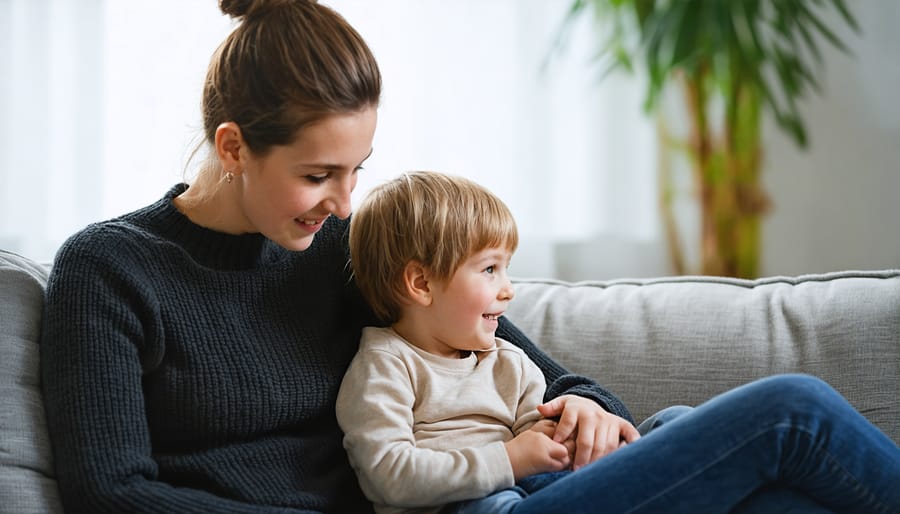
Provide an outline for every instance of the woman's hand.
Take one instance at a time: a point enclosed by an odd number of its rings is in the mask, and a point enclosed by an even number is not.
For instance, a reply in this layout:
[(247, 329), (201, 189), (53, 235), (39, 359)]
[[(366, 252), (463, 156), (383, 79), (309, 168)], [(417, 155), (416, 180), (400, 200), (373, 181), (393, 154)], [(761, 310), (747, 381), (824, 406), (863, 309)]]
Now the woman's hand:
[(573, 469), (578, 469), (612, 452), (624, 444), (636, 441), (640, 436), (635, 427), (624, 419), (606, 411), (592, 400), (574, 395), (563, 395), (537, 407), (544, 418), (559, 418), (553, 437), (554, 441), (561, 443), (571, 439), (575, 440), (575, 454), (573, 460)]

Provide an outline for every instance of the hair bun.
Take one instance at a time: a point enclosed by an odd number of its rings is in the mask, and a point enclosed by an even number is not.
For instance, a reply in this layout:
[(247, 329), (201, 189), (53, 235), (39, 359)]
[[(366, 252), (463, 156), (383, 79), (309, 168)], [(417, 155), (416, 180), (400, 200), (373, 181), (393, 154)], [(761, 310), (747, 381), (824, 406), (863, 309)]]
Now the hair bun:
[(255, 12), (266, 9), (270, 7), (296, 2), (316, 3), (316, 0), (219, 0), (219, 6), (222, 13), (236, 19), (244, 19)]
[(227, 15), (233, 18), (242, 18), (247, 15), (255, 2), (254, 0), (219, 0), (219, 7), (223, 14)]

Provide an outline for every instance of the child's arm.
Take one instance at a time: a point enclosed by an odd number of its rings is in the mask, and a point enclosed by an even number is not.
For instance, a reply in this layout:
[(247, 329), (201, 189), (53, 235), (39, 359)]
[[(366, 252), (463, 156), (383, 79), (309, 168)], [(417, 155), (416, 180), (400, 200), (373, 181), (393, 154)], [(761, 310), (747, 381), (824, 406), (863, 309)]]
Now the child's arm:
[(503, 443), (498, 441), (482, 447), (453, 449), (438, 451), (416, 447), (413, 431), (413, 408), (415, 400), (411, 383), (410, 371), (398, 357), (387, 352), (363, 350), (357, 355), (344, 378), (337, 400), (337, 419), (345, 434), (344, 445), (364, 493), (374, 503), (402, 507), (424, 507), (484, 496), (498, 489), (512, 486), (514, 482), (513, 472)]

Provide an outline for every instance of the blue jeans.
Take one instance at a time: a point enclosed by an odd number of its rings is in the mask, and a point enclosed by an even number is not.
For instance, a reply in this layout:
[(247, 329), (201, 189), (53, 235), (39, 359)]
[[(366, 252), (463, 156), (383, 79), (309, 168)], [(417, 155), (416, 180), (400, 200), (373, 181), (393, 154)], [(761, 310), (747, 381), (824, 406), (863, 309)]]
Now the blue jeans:
[(641, 424), (646, 436), (575, 472), (536, 475), (537, 489), (525, 483), (480, 499), (452, 505), (446, 512), (460, 514), (633, 513), (729, 513), (752, 514), (849, 512), (854, 513), (900, 513), (900, 448), (854, 409), (840, 394), (818, 378), (802, 375), (780, 375), (752, 382), (716, 397), (694, 409), (678, 409)]
[[(572, 472), (570, 471), (542, 473), (526, 477), (518, 482), (514, 487), (502, 490), (483, 498), (464, 501), (446, 507), (440, 512), (450, 514), (490, 514), (508, 512), (512, 509), (514, 504)], [(643, 436), (693, 409), (687, 406), (673, 406), (664, 409), (651, 416), (638, 425), (637, 430)]]

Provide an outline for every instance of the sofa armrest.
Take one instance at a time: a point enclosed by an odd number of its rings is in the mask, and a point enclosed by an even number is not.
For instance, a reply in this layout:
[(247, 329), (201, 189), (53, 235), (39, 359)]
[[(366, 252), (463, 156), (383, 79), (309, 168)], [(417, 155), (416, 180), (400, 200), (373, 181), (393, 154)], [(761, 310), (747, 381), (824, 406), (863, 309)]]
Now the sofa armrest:
[(62, 512), (53, 466), (52, 455), (46, 424), (40, 384), (39, 353), (38, 343), (44, 290), (48, 273), (46, 267), (12, 253), (0, 250), (0, 510), (22, 514)]
[(515, 279), (516, 295), (506, 316), (552, 356), (575, 373), (591, 376), (619, 396), (639, 421), (663, 407), (676, 404), (695, 405), (730, 388), (767, 375), (789, 372), (811, 373), (827, 381), (894, 440), (900, 443), (900, 288), (900, 270), (866, 272), (844, 272), (794, 277), (773, 277), (754, 281), (711, 277), (686, 277), (569, 283), (550, 280)]

